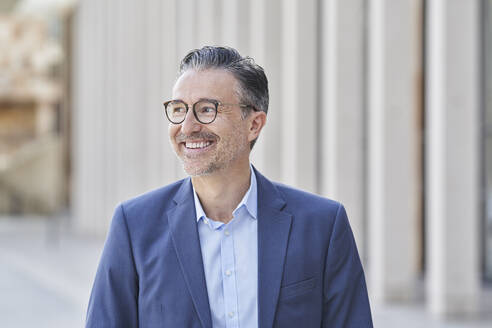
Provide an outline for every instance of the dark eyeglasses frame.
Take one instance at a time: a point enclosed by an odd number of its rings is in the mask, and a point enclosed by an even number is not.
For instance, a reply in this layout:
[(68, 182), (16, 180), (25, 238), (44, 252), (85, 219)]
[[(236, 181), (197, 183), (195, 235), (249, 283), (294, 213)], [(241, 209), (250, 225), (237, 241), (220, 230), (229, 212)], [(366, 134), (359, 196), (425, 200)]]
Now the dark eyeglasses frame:
[[(255, 111), (259, 111), (255, 107), (250, 105), (238, 103), (239, 104), (227, 103), (223, 103), (213, 99), (201, 99), (192, 105), (192, 110), (195, 118), (199, 123), (204, 124), (209, 124), (215, 121), (216, 118), (219, 111), (219, 106), (237, 106), (241, 108), (250, 108)], [(173, 124), (180, 124), (184, 121), (189, 110), (189, 105), (181, 100), (171, 100), (163, 103), (164, 107), (165, 114), (169, 122)], [(203, 122), (199, 119), (195, 109), (195, 105), (202, 102), (207, 102), (215, 104), (215, 114), (213, 119), (209, 122)], [(183, 118), (180, 122), (173, 122), (168, 115), (167, 110), (167, 106), (171, 103), (180, 103), (184, 105), (186, 109), (186, 112)]]

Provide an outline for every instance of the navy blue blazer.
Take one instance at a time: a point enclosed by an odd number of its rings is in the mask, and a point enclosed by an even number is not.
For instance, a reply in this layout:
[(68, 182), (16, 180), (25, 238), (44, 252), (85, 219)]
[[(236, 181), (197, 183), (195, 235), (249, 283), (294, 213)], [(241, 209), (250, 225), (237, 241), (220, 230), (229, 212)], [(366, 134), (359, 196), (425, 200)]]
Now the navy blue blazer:
[[(120, 204), (116, 209), (98, 268), (89, 303), (85, 327), (129, 327), (210, 328), (212, 324), (197, 227), (191, 180), (187, 178)], [(258, 328), (275, 327), (337, 327), (373, 327), (364, 274), (354, 240), (344, 208), (340, 203), (272, 182), (256, 171), (258, 191)]]

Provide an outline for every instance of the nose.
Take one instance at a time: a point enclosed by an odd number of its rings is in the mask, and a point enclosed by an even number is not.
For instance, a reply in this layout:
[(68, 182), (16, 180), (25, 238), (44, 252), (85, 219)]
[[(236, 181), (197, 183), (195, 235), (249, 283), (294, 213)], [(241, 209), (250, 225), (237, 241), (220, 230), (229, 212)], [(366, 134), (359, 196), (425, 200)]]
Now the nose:
[(190, 108), (187, 113), (185, 117), (185, 119), (181, 124), (181, 132), (187, 135), (190, 135), (191, 133), (200, 131), (202, 127), (202, 124), (196, 120), (196, 118), (194, 115), (192, 110)]

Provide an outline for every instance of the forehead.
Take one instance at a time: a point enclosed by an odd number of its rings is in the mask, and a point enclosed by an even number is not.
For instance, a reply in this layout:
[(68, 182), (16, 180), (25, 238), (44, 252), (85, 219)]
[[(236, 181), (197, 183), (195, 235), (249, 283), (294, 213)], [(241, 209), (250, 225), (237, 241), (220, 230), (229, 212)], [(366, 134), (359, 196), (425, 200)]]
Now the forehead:
[(207, 98), (219, 100), (224, 102), (229, 101), (234, 101), (237, 97), (236, 91), (237, 89), (237, 79), (229, 72), (222, 69), (210, 69), (206, 70), (188, 70), (179, 77), (174, 86), (173, 91), (173, 99), (180, 99), (191, 103), (203, 98)]

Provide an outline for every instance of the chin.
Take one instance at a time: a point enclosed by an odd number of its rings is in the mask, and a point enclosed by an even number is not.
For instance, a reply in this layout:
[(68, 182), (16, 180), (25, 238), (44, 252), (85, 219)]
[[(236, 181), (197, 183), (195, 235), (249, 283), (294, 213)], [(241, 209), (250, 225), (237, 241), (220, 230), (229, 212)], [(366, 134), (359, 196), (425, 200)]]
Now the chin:
[(210, 175), (218, 170), (218, 169), (219, 168), (212, 164), (207, 166), (199, 165), (188, 165), (185, 163), (183, 163), (183, 168), (184, 170), (189, 176), (194, 177), (205, 176)]

